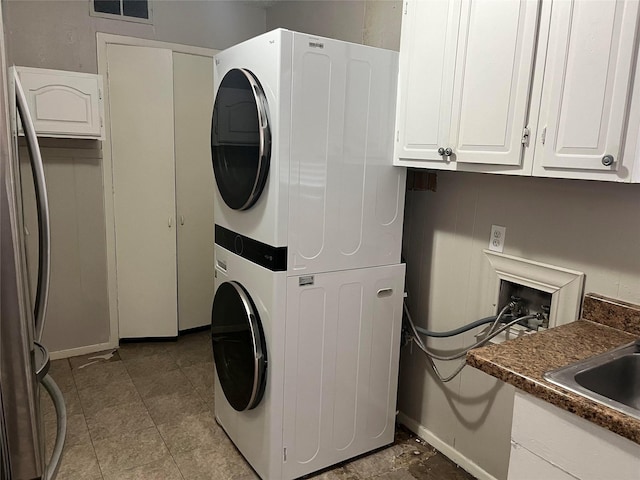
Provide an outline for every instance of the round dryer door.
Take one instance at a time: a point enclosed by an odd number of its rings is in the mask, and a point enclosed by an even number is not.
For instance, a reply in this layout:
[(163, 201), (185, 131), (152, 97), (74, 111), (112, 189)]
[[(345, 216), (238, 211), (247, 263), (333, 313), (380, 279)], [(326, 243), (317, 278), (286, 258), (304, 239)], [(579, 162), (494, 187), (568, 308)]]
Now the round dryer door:
[(246, 290), (236, 281), (222, 283), (215, 294), (212, 311), (212, 338), (215, 366), (219, 381), (226, 398), (232, 407), (238, 411), (248, 410), (256, 407), (263, 397), (266, 379), (267, 359), (266, 346), (260, 320), (253, 303)]
[(231, 208), (237, 210), (248, 210), (259, 198), (265, 185), (269, 170), (271, 150), (271, 139), (266, 98), (262, 88), (256, 77), (247, 69), (232, 69), (224, 76), (217, 92), (212, 115), (211, 142), (213, 168), (218, 189), (225, 203)]

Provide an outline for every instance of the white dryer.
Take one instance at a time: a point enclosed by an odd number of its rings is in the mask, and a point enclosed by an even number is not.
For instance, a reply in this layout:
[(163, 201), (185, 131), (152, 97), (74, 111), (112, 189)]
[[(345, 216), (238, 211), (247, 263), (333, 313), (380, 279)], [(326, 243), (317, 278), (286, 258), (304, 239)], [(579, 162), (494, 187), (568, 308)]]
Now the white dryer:
[(211, 141), (213, 166), (217, 185), (215, 206), (216, 242), (233, 251), (245, 248), (248, 239), (272, 247), (275, 256), (255, 260), (269, 268), (294, 274), (323, 272), (398, 263), (400, 259), (406, 169), (392, 166), (395, 99), (399, 55), (395, 52), (278, 29), (229, 48), (215, 57), (215, 103), (212, 118)]
[(261, 478), (265, 480), (289, 480), (319, 470), (393, 442), (404, 279), (404, 264), (300, 276), (287, 276), (286, 272), (274, 272), (216, 245), (216, 275), (212, 319), (212, 338), (216, 369), (215, 392), (215, 414), (218, 422)]

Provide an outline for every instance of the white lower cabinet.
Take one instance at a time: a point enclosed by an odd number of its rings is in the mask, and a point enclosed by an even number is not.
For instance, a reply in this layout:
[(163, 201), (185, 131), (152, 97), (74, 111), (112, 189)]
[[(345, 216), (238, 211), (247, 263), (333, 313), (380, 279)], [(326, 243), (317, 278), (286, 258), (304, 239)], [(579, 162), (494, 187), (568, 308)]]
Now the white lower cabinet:
[(114, 44), (107, 45), (111, 146), (113, 170), (113, 186), (119, 334), (119, 338), (174, 337), (179, 331), (209, 324), (213, 283), (213, 191), (214, 185), (209, 142), (210, 118), (213, 100), (213, 57), (177, 53), (167, 49)]
[(601, 480), (605, 479), (626, 480), (637, 480), (640, 476), (640, 445), (584, 419), (525, 393), (517, 391), (515, 397), (511, 441), (511, 449), (508, 480)]
[(511, 446), (508, 479), (511, 480), (576, 480), (576, 477), (570, 475), (555, 465), (533, 453), (524, 447), (512, 441)]

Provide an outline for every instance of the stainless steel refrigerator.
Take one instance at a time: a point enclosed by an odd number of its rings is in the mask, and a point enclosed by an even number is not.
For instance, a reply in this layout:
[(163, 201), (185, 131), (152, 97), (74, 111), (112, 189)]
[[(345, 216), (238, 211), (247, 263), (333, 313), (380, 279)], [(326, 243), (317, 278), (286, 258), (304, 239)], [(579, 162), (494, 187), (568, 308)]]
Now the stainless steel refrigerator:
[[(49, 279), (50, 251), (49, 216), (43, 165), (37, 140), (19, 81), (13, 69), (7, 69), (5, 26), (0, 3), (0, 480), (25, 480), (42, 479), (49, 480), (55, 478), (61, 459), (66, 429), (66, 415), (63, 397), (53, 379), (48, 375), (49, 359), (47, 351), (40, 344), (46, 313)], [(32, 168), (38, 208), (39, 244), (37, 289), (32, 298), (28, 285), (19, 162), (18, 157), (17, 120), (22, 122)], [(43, 388), (52, 397), (57, 417), (57, 438), (50, 457), (46, 459), (40, 404), (40, 392)]]

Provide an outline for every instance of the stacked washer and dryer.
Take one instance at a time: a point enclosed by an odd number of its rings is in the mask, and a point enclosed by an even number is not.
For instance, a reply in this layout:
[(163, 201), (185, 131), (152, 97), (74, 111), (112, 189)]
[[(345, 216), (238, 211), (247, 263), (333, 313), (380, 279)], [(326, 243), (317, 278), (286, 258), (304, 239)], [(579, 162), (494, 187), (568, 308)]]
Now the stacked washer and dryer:
[(215, 415), (218, 422), (262, 479), (294, 479), (393, 442), (405, 265), (400, 263), (406, 169), (392, 166), (394, 116), (398, 53), (279, 29), (229, 48), (215, 57), (216, 92), (211, 135), (213, 165), (217, 188), (215, 208), (215, 293), (212, 310), (212, 337), (215, 365)]

